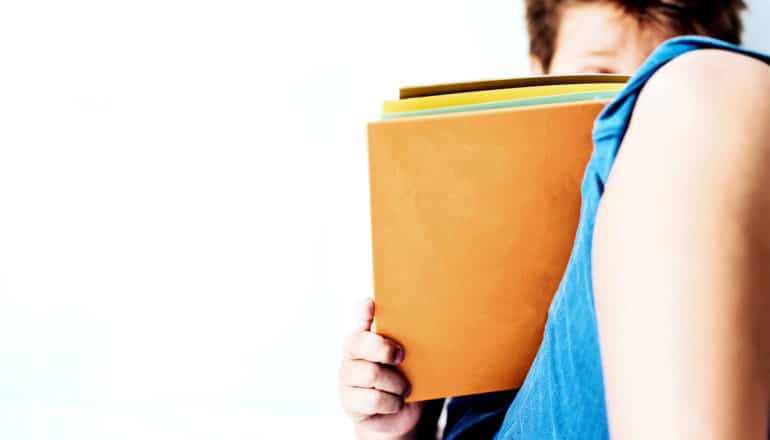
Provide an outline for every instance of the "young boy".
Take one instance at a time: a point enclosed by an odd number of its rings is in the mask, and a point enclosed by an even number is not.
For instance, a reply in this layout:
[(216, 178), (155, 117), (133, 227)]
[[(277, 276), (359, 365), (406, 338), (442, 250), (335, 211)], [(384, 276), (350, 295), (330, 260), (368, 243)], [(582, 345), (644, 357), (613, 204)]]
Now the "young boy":
[[(444, 438), (490, 438), (496, 433), (502, 438), (580, 438), (607, 437), (607, 418), (615, 436), (689, 438), (706, 434), (725, 438), (767, 432), (768, 386), (768, 328), (762, 324), (757, 311), (769, 312), (767, 302), (754, 293), (770, 285), (760, 274), (760, 262), (768, 262), (770, 242), (759, 230), (770, 209), (752, 183), (736, 184), (740, 177), (761, 175), (757, 170), (770, 169), (763, 146), (770, 145), (770, 136), (759, 122), (770, 113), (767, 105), (744, 114), (727, 112), (725, 107), (770, 89), (768, 69), (736, 55), (700, 53), (671, 62), (641, 95), (636, 111), (641, 120), (629, 122), (623, 148), (637, 165), (630, 167), (618, 156), (616, 185), (606, 181), (622, 136), (604, 164), (591, 161), (606, 188), (584, 187), (584, 222), (593, 228), (596, 204), (605, 190), (602, 215), (598, 216), (593, 271), (590, 264), (591, 247), (572, 251), (584, 257), (581, 266), (569, 268), (557, 297), (566, 305), (550, 314), (543, 347), (519, 396), (512, 405), (514, 392), (451, 399)], [(657, 46), (673, 36), (695, 33), (738, 44), (740, 38), (742, 1), (527, 0), (527, 12), (532, 70), (536, 73), (634, 73)], [(418, 428), (435, 427), (433, 403), (404, 405), (401, 397), (408, 393), (408, 382), (391, 366), (403, 360), (404, 352), (394, 343), (369, 332), (374, 306), (370, 301), (362, 308), (360, 328), (347, 339), (340, 380), (343, 405), (354, 421), (359, 438), (416, 438)], [(707, 104), (703, 119), (711, 125), (694, 131), (693, 106)], [(688, 187), (689, 182), (707, 182), (710, 175), (726, 179), (711, 191)], [(730, 171), (681, 164), (719, 164), (719, 159), (730, 160)], [(703, 42), (683, 42), (663, 47), (670, 51), (686, 51)], [(690, 231), (699, 231), (707, 246), (684, 242)], [(699, 160), (687, 160), (683, 154), (699, 154), (698, 145), (712, 146)], [(753, 89), (730, 88), (733, 73)], [(690, 370), (699, 360), (714, 368), (707, 373)], [(678, 272), (667, 272), (658, 260), (680, 265)], [(733, 289), (729, 295), (709, 295), (717, 286)], [(708, 132), (720, 125), (723, 131), (732, 128), (729, 138)], [(665, 144), (682, 153), (667, 161)], [(720, 147), (735, 146), (742, 154), (725, 155)], [(656, 212), (652, 192), (669, 211)], [(665, 173), (652, 181), (640, 169)], [(687, 90), (688, 74), (695, 78), (695, 89)], [(679, 405), (683, 400), (694, 408), (691, 415)], [(689, 269), (687, 264), (711, 270), (707, 274)], [(643, 317), (659, 325), (647, 330)], [(722, 323), (714, 314), (720, 310), (727, 312)], [(648, 335), (658, 336), (657, 344), (644, 339)], [(687, 305), (691, 314), (675, 314)], [(596, 317), (603, 337), (596, 337)], [(703, 234), (725, 231), (712, 239)], [(674, 287), (677, 295), (660, 295)], [(676, 55), (655, 52), (659, 59)], [(716, 342), (713, 346), (704, 341), (704, 334)], [(668, 112), (654, 112), (657, 106), (667, 107)], [(646, 65), (651, 74), (661, 67)], [(723, 93), (711, 93), (723, 83)], [(676, 221), (665, 214), (677, 211)], [(654, 304), (639, 299), (656, 297)], [(602, 349), (601, 364), (598, 360), (598, 344)], [(696, 300), (686, 294), (703, 293)], [(718, 381), (731, 378), (730, 386)], [(654, 246), (654, 237), (665, 238)], [(720, 210), (709, 210), (721, 202)], [(596, 291), (590, 283), (592, 272)]]

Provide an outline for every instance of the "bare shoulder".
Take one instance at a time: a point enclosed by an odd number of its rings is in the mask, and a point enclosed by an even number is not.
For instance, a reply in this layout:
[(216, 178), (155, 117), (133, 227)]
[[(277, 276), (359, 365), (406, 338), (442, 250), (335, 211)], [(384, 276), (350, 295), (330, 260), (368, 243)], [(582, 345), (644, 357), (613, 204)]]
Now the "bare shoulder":
[(770, 93), (770, 65), (758, 59), (746, 55), (719, 49), (704, 49), (687, 53), (676, 58), (661, 68), (649, 81), (642, 92), (638, 106), (639, 111), (646, 111), (650, 107), (657, 107), (662, 104), (673, 105), (677, 108), (698, 108), (693, 105), (701, 103), (724, 103), (743, 104), (730, 109), (719, 107), (711, 108), (715, 111), (742, 110), (755, 106), (760, 110), (768, 111), (768, 93)]
[(680, 56), (661, 68), (647, 83), (640, 95), (610, 178), (607, 195), (611, 198), (614, 192), (613, 187), (625, 187), (639, 181), (648, 185), (657, 183), (671, 191), (678, 189), (693, 189), (691, 184), (711, 182), (744, 182), (754, 177), (766, 180), (770, 171), (770, 65), (751, 57), (723, 50), (699, 50)]
[(767, 76), (770, 72), (766, 63), (759, 59), (736, 52), (719, 49), (703, 49), (686, 53), (676, 58), (660, 69), (659, 76), (664, 77), (668, 75), (683, 74), (691, 79), (693, 75), (697, 75), (703, 79), (711, 78), (715, 75), (720, 76), (726, 73), (732, 75), (736, 73), (743, 74), (760, 79)]
[(690, 52), (673, 60), (659, 70), (648, 82), (640, 95), (627, 135), (630, 145), (637, 138), (652, 134), (663, 136), (680, 132), (693, 138), (715, 138), (721, 146), (745, 143), (743, 139), (762, 134), (770, 127), (770, 65), (753, 57), (723, 50), (708, 49)]

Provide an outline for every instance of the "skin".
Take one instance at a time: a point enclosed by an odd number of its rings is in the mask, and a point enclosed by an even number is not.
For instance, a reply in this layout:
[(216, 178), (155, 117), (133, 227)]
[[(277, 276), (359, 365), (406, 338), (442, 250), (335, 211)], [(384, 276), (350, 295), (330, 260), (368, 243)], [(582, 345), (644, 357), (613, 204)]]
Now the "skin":
[[(422, 404), (404, 404), (403, 398), (408, 389), (408, 381), (394, 368), (399, 362), (397, 344), (370, 331), (374, 312), (374, 304), (369, 300), (359, 307), (357, 314), (359, 324), (347, 338), (340, 368), (339, 387), (343, 407), (353, 422), (359, 439), (393, 440), (415, 438), (414, 430), (422, 412)], [(531, 58), (532, 73), (570, 74), (577, 73), (633, 73), (644, 61), (654, 48), (671, 35), (640, 27), (635, 19), (625, 16), (616, 7), (600, 4), (582, 4), (564, 8), (553, 58), (550, 66), (543, 66), (537, 59)]]
[(631, 74), (637, 70), (653, 50), (661, 43), (673, 35), (664, 33), (657, 29), (648, 29), (643, 27), (632, 17), (623, 14), (621, 10), (611, 5), (593, 4), (580, 4), (564, 8), (550, 66), (544, 66), (536, 57), (530, 56), (530, 67), (533, 73), (542, 74), (606, 73)]
[(340, 370), (340, 392), (344, 409), (354, 423), (358, 439), (406, 439), (415, 438), (414, 429), (419, 420), (423, 403), (404, 403), (403, 398), (408, 396), (409, 387), (408, 380), (393, 367), (404, 361), (405, 352), (396, 342), (375, 334), (371, 330), (374, 313), (374, 303), (370, 298), (358, 306), (357, 315), (358, 328), (349, 335), (344, 345), (344, 355)]
[(603, 195), (594, 235), (593, 266), (595, 297), (611, 436), (624, 439), (671, 439), (694, 438), (723, 439), (767, 439), (770, 402), (770, 228), (770, 194), (767, 190), (770, 162), (770, 67), (759, 61), (723, 51), (705, 50), (683, 55), (665, 66), (649, 81), (642, 92)]

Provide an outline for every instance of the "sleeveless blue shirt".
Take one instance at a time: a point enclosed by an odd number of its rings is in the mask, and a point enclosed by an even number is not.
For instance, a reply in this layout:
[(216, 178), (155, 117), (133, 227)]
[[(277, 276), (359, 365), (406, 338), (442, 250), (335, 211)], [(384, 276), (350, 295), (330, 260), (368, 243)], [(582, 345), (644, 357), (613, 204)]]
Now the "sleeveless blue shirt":
[(770, 56), (750, 51), (715, 39), (688, 36), (670, 39), (656, 49), (618, 95), (604, 110), (595, 123), (593, 132), (594, 150), (584, 176), (580, 220), (571, 256), (564, 275), (550, 307), (542, 344), (524, 383), (509, 407), (502, 424), (495, 438), (500, 440), (515, 439), (604, 439), (609, 437), (593, 292), (591, 256), (595, 218), (604, 187), (628, 125), (636, 100), (644, 85), (660, 67), (680, 55), (694, 50), (712, 48), (741, 53), (770, 63)]

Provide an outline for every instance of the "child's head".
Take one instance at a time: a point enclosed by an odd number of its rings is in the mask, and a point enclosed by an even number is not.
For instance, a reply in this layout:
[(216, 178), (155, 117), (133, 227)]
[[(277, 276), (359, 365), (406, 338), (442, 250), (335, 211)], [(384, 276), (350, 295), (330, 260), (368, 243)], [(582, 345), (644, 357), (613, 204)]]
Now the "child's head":
[(526, 14), (529, 36), (531, 68), (534, 72), (559, 74), (578, 73), (633, 73), (657, 45), (669, 38), (679, 35), (692, 34), (708, 36), (739, 44), (742, 28), (740, 13), (745, 7), (744, 0), (526, 0)]

